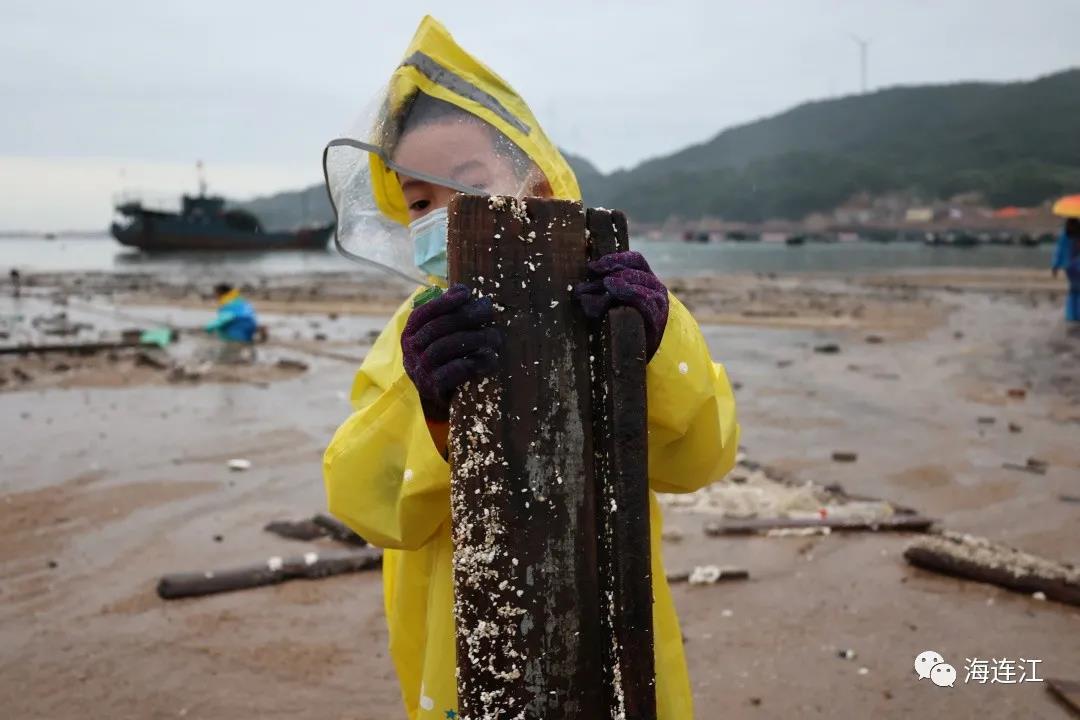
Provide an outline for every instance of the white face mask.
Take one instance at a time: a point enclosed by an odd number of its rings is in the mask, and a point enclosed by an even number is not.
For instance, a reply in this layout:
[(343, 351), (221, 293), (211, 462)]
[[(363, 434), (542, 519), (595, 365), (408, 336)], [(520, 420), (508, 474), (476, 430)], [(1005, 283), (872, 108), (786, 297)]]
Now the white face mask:
[(413, 244), (415, 265), (428, 274), (442, 278), (448, 277), (447, 260), (448, 210), (444, 207), (433, 211), (409, 224), (409, 231)]

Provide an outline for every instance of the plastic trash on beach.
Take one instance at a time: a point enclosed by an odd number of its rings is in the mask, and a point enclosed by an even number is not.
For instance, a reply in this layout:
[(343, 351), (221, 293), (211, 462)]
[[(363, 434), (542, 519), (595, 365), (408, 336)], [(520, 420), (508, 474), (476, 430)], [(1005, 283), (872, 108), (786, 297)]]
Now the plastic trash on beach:
[(698, 566), (694, 568), (690, 575), (688, 582), (692, 585), (708, 585), (715, 584), (719, 579), (721, 575), (721, 571), (719, 567), (715, 565), (707, 565), (705, 566)]
[(228, 468), (233, 471), (245, 471), (251, 468), (252, 464), (250, 460), (239, 458), (229, 459), (227, 464)]
[(172, 329), (168, 328), (151, 328), (143, 331), (140, 335), (139, 340), (140, 344), (152, 344), (163, 348), (168, 346), (174, 339), (174, 334)]

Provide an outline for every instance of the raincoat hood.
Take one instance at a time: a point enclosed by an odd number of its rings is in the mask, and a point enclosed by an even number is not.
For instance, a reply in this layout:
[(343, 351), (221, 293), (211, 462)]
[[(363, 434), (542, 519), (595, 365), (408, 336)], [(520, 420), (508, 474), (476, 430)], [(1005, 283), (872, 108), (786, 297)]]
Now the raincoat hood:
[[(505, 80), (458, 45), (444, 26), (431, 16), (425, 16), (404, 55), (403, 61), (391, 77), (388, 96), (392, 113), (417, 91), (449, 103), (485, 121), (497, 129), (525, 153), (546, 177), (556, 198), (580, 200), (581, 194), (575, 175), (560, 152), (544, 133), (526, 103)], [(370, 156), (375, 200), (384, 214), (402, 224), (408, 224), (407, 209), (399, 183), (380, 157), (374, 154)]]
[[(343, 253), (423, 283), (425, 275), (415, 264), (407, 226), (411, 218), (400, 178), (413, 178), (457, 192), (527, 196), (530, 178), (544, 180), (555, 198), (580, 200), (580, 190), (569, 164), (541, 128), (525, 102), (506, 81), (456, 43), (445, 27), (432, 17), (425, 16), (389, 81), (346, 136), (331, 141), (324, 152), (324, 170), (329, 194), (337, 216), (337, 245)], [(484, 157), (514, 171), (486, 182), (453, 173), (455, 161), (468, 160), (458, 143), (448, 139), (422, 153), (398, 158), (402, 138), (418, 126), (440, 122), (452, 128), (467, 125), (487, 129), (490, 147)]]

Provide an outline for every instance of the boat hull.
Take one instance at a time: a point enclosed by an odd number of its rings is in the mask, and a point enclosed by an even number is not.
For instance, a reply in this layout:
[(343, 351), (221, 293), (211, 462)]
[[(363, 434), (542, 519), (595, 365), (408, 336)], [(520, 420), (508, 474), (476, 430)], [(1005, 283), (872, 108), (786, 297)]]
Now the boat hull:
[(253, 232), (216, 227), (200, 227), (200, 223), (177, 221), (166, 218), (143, 217), (128, 225), (114, 223), (111, 228), (112, 235), (117, 241), (126, 246), (149, 252), (206, 251), (243, 251), (260, 252), (280, 250), (325, 250), (333, 229), (333, 224), (325, 226), (288, 232), (271, 233)]

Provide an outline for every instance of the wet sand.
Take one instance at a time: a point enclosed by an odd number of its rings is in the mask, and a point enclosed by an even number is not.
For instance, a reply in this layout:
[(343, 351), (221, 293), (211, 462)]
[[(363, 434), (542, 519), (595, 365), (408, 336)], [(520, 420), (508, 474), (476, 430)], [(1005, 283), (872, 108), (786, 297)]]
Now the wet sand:
[[(0, 359), (0, 419), (6, 432), (0, 450), (0, 696), (7, 716), (21, 718), (167, 718), (306, 717), (367, 719), (404, 717), (386, 643), (378, 572), (169, 603), (158, 600), (153, 587), (161, 573), (242, 565), (319, 546), (276, 538), (260, 529), (269, 520), (302, 518), (324, 507), (320, 462), (323, 446), (349, 410), (346, 398), (358, 359), (405, 292), (391, 282), (357, 288), (347, 276), (266, 277), (250, 290), (271, 333), (255, 364), (183, 381), (127, 357)], [(1080, 505), (1060, 498), (1080, 495), (1080, 342), (1060, 321), (1061, 285), (1027, 270), (853, 276), (729, 276), (668, 281), (703, 322), (706, 338), (736, 384), (746, 454), (796, 480), (830, 484), (916, 508), (952, 529), (972, 532), (1059, 560), (1080, 562)], [(913, 569), (900, 556), (911, 536), (900, 534), (704, 538), (701, 526), (716, 515), (668, 506), (665, 522), (684, 537), (663, 547), (669, 572), (710, 564), (745, 566), (752, 580), (705, 587), (675, 586), (699, 717), (1049, 717), (1067, 716), (1041, 683), (934, 686), (913, 676), (914, 655), (934, 648), (963, 673), (965, 658), (1038, 658), (1041, 677), (1080, 678), (1080, 610)], [(67, 312), (66, 322), (89, 324), (64, 341), (100, 339), (127, 327), (159, 323), (195, 329), (209, 313), (197, 286), (164, 278), (75, 274), (34, 277), (19, 301), (0, 299), (3, 317), (15, 318), (4, 344), (41, 337), (31, 318)], [(166, 357), (182, 365), (199, 357), (206, 340), (187, 332)], [(1031, 456), (1048, 463), (1045, 476), (1004, 469)], [(251, 460), (248, 472), (230, 472), (231, 457)], [(835, 463), (833, 451), (857, 452), (855, 463)], [(277, 366), (280, 359), (303, 361), (307, 369)]]

